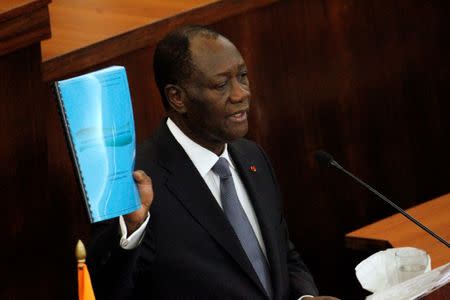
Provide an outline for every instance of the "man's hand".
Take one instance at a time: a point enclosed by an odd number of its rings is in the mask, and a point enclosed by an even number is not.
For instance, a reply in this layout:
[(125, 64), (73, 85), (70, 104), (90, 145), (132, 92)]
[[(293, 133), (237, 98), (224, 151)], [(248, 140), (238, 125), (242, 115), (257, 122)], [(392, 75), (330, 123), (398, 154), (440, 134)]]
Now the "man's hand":
[(142, 205), (140, 209), (128, 214), (123, 216), (125, 222), (127, 227), (127, 235), (129, 236), (138, 229), (140, 225), (144, 222), (148, 214), (151, 205), (153, 200), (153, 191), (151, 178), (142, 170), (138, 170), (133, 173), (133, 176), (137, 184), (139, 192)]

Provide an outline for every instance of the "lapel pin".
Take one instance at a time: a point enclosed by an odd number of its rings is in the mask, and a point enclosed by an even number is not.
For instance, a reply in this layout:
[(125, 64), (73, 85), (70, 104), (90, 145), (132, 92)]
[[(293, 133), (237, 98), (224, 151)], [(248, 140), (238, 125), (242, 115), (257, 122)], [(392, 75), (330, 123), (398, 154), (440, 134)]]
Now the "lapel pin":
[(255, 173), (257, 169), (255, 165), (251, 165), (249, 169), (250, 169), (251, 172)]

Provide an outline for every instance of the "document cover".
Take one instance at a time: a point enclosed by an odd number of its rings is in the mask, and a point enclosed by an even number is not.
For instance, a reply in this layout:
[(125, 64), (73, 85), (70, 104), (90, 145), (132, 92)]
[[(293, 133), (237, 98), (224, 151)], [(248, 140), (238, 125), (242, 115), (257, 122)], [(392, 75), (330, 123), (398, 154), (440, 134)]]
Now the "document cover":
[(116, 217), (136, 210), (141, 206), (137, 187), (132, 176), (135, 160), (135, 134), (133, 113), (125, 67), (113, 66), (101, 70), (65, 80), (55, 82), (55, 87), (64, 127), (83, 195), (91, 222), (96, 222)]

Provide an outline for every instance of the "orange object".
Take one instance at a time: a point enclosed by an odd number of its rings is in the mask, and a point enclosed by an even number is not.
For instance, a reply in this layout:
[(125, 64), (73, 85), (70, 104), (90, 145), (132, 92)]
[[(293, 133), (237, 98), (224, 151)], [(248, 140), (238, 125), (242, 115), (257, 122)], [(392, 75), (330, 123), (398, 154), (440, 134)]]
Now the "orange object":
[(79, 263), (78, 266), (78, 290), (79, 300), (95, 300), (95, 296), (94, 294), (88, 269), (85, 263)]
[(78, 271), (78, 290), (79, 300), (95, 300), (95, 296), (93, 290), (90, 277), (87, 266), (85, 263), (86, 259), (86, 251), (83, 243), (79, 240), (76, 246), (75, 255), (77, 259), (78, 265), (77, 267)]

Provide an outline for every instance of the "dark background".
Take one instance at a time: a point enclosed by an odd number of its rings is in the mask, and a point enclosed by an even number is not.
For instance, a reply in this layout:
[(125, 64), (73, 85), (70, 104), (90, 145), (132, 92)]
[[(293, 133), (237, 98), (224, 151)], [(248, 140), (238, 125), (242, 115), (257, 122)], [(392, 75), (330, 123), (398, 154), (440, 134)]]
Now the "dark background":
[[(287, 0), (212, 22), (211, 27), (226, 35), (241, 51), (248, 65), (252, 91), (252, 107), (249, 137), (261, 144), (271, 158), (284, 196), (284, 205), (292, 239), (299, 249), (315, 277), (322, 294), (334, 295), (344, 299), (361, 299), (364, 293), (356, 282), (353, 269), (359, 261), (369, 254), (345, 249), (344, 234), (394, 213), (392, 209), (334, 170), (320, 170), (312, 156), (317, 149), (326, 149), (344, 166), (405, 208), (415, 205), (449, 192), (450, 165), (448, 161), (450, 122), (450, 25), (448, 1), (408, 1), (404, 0), (364, 1)], [(76, 292), (76, 264), (73, 254), (76, 241), (80, 238), (89, 243), (90, 226), (77, 184), (51, 87), (51, 81), (65, 78), (113, 64), (124, 65), (127, 69), (134, 108), (138, 142), (151, 135), (164, 113), (152, 74), (153, 42), (101, 63), (91, 62), (88, 68), (79, 69), (75, 67), (51, 80), (41, 81), (40, 46), (34, 45), (0, 57), (0, 136), (3, 141), (0, 151), (1, 190), (3, 210), (1, 244), (6, 251), (5, 280), (1, 280), (0, 299), (74, 299)], [(192, 23), (187, 17), (160, 30), (161, 36), (177, 24)], [(208, 19), (194, 19), (198, 23), (209, 24)], [(76, 65), (76, 60), (67, 59), (64, 63)]]

